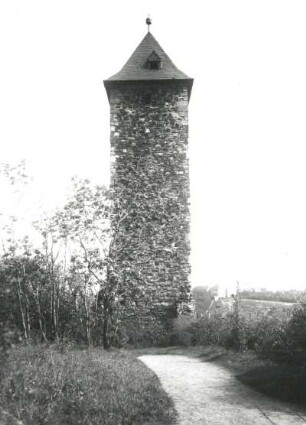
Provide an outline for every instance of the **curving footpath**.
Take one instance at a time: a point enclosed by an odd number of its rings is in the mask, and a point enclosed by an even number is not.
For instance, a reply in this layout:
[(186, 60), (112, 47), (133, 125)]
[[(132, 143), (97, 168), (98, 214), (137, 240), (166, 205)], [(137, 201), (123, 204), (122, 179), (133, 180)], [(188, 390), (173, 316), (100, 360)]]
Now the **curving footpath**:
[(173, 399), (178, 413), (178, 425), (295, 425), (306, 424), (306, 416), (288, 404), (274, 400), (254, 391), (238, 381), (229, 371), (217, 365), (181, 355), (145, 355), (138, 357), (157, 374), (164, 388)]

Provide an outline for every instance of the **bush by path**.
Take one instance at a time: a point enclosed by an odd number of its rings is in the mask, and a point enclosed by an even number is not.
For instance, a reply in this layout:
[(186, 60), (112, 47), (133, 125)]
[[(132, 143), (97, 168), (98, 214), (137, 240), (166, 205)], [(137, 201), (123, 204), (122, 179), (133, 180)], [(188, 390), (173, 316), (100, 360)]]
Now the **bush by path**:
[[(233, 371), (238, 380), (251, 387), (265, 394), (273, 397), (277, 399), (293, 403), (301, 406), (306, 407), (306, 371), (305, 364), (283, 363), (276, 363), (252, 351), (240, 352), (223, 348), (219, 346), (208, 346), (206, 347), (196, 347), (195, 355), (199, 357), (204, 361), (211, 361)], [(192, 353), (193, 348), (186, 349)]]

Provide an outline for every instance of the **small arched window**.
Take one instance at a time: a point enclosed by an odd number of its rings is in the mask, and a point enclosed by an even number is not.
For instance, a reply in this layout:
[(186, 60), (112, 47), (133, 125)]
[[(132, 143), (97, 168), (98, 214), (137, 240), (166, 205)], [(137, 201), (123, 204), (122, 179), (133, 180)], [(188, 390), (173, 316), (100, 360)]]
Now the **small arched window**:
[(161, 68), (161, 58), (157, 55), (155, 51), (152, 51), (152, 52), (147, 59), (147, 64), (146, 64), (148, 69), (153, 70), (157, 70)]

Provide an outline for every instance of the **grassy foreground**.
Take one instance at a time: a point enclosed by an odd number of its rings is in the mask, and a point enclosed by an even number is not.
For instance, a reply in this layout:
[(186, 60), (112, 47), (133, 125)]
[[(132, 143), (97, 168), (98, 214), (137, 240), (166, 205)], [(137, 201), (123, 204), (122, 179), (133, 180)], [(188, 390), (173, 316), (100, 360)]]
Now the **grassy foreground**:
[(72, 350), (62, 353), (54, 348), (38, 346), (19, 347), (12, 350), (5, 366), (0, 366), (1, 379), (0, 398), (0, 405), (6, 410), (24, 423), (33, 425), (40, 424), (68, 425), (72, 424), (127, 425), (137, 425), (165, 423), (170, 425), (174, 422), (176, 414), (173, 404), (162, 388), (156, 375), (133, 355), (128, 353), (117, 350), (106, 352), (100, 349)]

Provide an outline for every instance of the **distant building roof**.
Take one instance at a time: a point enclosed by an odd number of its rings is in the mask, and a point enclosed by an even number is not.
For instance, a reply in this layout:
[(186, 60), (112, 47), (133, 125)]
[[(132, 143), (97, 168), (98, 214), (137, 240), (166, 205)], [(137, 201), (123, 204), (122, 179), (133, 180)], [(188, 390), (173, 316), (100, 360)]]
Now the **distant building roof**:
[[(109, 78), (105, 81), (121, 81), (168, 80), (173, 79), (188, 80), (192, 83), (192, 79), (178, 69), (174, 64), (150, 32), (149, 31), (134, 52), (120, 71)], [(152, 60), (155, 56), (161, 61), (161, 65), (156, 69), (151, 69), (147, 64), (148, 59)]]
[[(239, 303), (239, 308), (240, 314), (244, 317), (249, 319), (252, 318), (252, 319), (259, 318), (263, 316), (272, 316), (278, 313), (287, 311), (296, 304), (294, 303), (265, 300), (243, 299), (238, 299)], [(221, 317), (226, 317), (229, 312), (233, 312), (235, 300), (235, 298), (231, 297), (229, 298), (220, 298), (212, 301), (206, 312), (209, 317), (212, 315), (217, 315)]]

